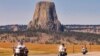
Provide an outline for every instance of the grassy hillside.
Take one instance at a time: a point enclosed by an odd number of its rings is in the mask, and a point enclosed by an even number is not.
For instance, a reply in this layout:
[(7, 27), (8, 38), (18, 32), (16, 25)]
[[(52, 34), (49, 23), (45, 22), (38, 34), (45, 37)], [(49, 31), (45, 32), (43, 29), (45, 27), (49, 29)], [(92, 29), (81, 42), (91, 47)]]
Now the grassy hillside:
[(68, 44), (100, 44), (100, 35), (98, 34), (85, 33), (77, 32), (58, 32), (43, 30), (33, 30), (29, 31), (15, 31), (17, 32), (9, 31), (2, 31), (4, 32), (0, 31), (0, 41), (3, 42), (7, 42), (5, 41), (10, 42), (15, 42), (19, 40), (24, 40), (25, 42), (38, 43), (52, 44), (56, 43), (55, 44), (63, 43), (61, 42)]

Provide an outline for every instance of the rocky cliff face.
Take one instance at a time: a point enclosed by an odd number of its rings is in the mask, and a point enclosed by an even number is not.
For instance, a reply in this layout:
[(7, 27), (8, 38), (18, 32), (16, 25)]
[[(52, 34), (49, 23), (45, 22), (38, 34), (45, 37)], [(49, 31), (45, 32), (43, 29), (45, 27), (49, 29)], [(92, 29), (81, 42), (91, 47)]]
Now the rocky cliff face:
[(61, 23), (59, 21), (56, 13), (55, 4), (52, 2), (44, 1), (40, 1), (42, 2), (37, 3), (34, 15), (33, 16), (32, 22), (31, 20), (28, 26), (28, 29), (42, 29), (56, 31), (61, 31), (62, 29)]

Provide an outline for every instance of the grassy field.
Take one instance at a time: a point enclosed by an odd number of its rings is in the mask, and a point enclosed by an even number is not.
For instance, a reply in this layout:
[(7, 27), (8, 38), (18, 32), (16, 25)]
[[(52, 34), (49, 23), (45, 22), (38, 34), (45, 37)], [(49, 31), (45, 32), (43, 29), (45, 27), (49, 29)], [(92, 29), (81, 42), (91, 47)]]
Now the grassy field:
[[(25, 43), (25, 44), (29, 50), (29, 54), (32, 54), (30, 55), (35, 54), (49, 54), (58, 53), (58, 46), (60, 45), (56, 44), (35, 44), (29, 43)], [(16, 46), (16, 43), (0, 43), (0, 56), (11, 56), (13, 53), (13, 46)], [(67, 51), (69, 53), (74, 53), (81, 52), (81, 50), (82, 46), (85, 46), (83, 45), (66, 45)], [(88, 49), (88, 51), (100, 51), (100, 45), (86, 45)]]

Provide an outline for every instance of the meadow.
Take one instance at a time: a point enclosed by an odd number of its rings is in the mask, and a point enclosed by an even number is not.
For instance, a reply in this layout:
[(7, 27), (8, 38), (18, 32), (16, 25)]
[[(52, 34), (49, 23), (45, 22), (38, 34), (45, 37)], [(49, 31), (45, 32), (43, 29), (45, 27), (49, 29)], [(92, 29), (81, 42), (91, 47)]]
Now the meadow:
[[(39, 44), (29, 43), (25, 43), (26, 46), (29, 50), (29, 55), (43, 54), (57, 54), (58, 52), (58, 50), (59, 44)], [(13, 47), (16, 46), (16, 43), (14, 43), (4, 42), (6, 43), (0, 42), (0, 56), (11, 56), (13, 53)], [(77, 53), (81, 52), (81, 50), (82, 46), (85, 46), (83, 45), (66, 45), (67, 52), (70, 53)], [(86, 45), (86, 47), (87, 47), (89, 52), (98, 51), (100, 51), (100, 45)]]

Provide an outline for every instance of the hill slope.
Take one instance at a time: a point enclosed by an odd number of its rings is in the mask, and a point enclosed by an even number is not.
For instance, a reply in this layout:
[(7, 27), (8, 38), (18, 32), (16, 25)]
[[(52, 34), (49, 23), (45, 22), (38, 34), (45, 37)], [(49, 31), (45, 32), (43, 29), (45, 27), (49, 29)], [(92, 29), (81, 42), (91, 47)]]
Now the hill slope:
[(85, 33), (75, 32), (56, 32), (44, 30), (35, 30), (31, 31), (18, 31), (14, 32), (12, 31), (0, 32), (0, 41), (6, 42), (5, 41), (15, 42), (20, 40), (24, 40), (25, 42), (40, 43), (44, 43), (49, 44), (54, 43), (58, 44), (64, 42), (62, 43), (73, 44), (91, 44), (89, 43), (96, 44), (100, 44), (100, 35), (98, 34)]

